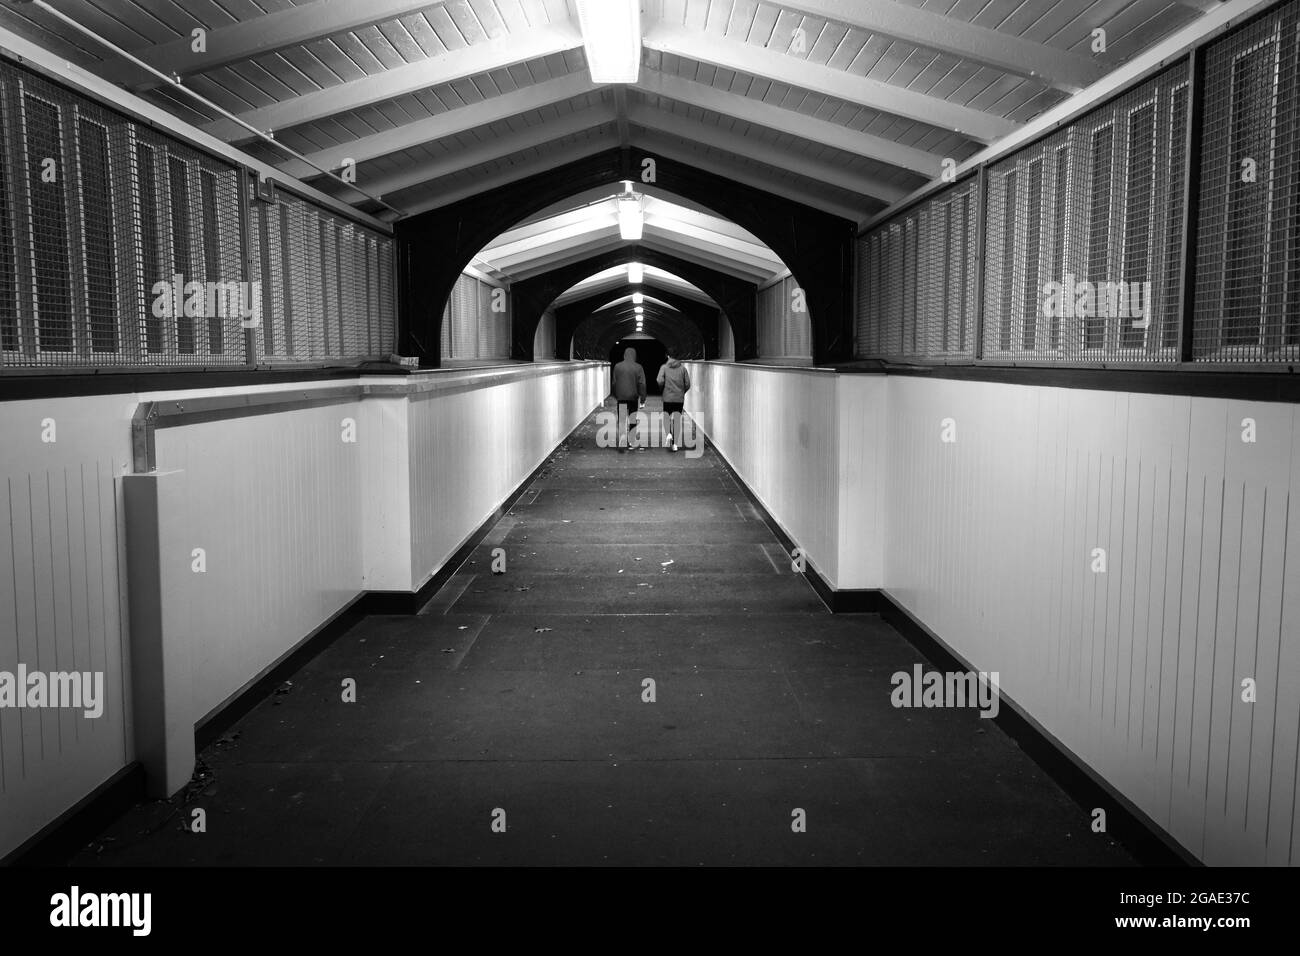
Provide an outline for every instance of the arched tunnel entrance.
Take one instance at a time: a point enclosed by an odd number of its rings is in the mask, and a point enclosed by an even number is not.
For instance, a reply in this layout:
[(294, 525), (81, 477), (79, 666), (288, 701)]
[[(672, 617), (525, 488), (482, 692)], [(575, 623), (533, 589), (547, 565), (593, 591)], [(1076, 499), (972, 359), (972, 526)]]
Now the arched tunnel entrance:
[[(820, 364), (852, 358), (853, 311), (851, 306), (856, 225), (851, 221), (645, 151), (622, 148), (611, 150), (397, 222), (398, 255), (403, 353), (417, 356), (426, 368), (441, 364), (440, 326), (443, 306), (463, 269), (497, 235), (533, 214), (584, 191), (638, 179), (647, 163), (653, 165), (655, 187), (696, 202), (753, 234), (785, 263), (802, 290), (810, 319), (813, 357)], [(753, 327), (757, 283), (731, 275), (739, 287), (726, 293), (731, 302), (718, 300), (733, 323), (737, 361), (757, 357)], [(540, 295), (541, 305), (520, 295), (522, 282), (512, 285), (513, 305), (511, 358), (531, 361), (534, 331), (548, 302), (570, 282)], [(609, 242), (577, 250), (562, 263), (567, 266), (583, 255), (609, 254)], [(524, 280), (541, 284), (545, 273)]]
[(630, 348), (635, 351), (635, 359), (645, 371), (648, 395), (657, 396), (663, 392), (656, 380), (657, 373), (667, 359), (668, 351), (660, 340), (647, 336), (643, 337), (633, 334), (625, 338), (621, 338), (609, 349), (608, 353), (611, 369), (614, 365), (623, 360), (626, 350)]

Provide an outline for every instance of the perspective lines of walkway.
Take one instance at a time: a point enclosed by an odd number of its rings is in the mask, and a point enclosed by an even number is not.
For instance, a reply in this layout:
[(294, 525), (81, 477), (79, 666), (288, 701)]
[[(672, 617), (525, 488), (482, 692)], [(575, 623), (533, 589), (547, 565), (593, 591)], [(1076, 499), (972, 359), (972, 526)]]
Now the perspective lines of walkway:
[[(890, 675), (923, 659), (875, 615), (831, 615), (790, 565), (778, 542), (712, 451), (694, 459), (660, 449), (623, 453), (597, 446), (594, 416), (566, 441), (462, 568), (416, 617), (368, 617), (294, 674), (290, 688), (261, 702), (201, 758), (206, 771), (184, 799), (140, 805), (119, 820), (73, 862), (85, 864), (573, 864), (578, 865), (901, 864), (1124, 864), (1130, 861), (999, 729), (972, 710), (907, 710), (890, 706)], [(340, 685), (349, 676), (357, 681), (357, 702), (342, 703)], [(207, 833), (187, 831), (195, 807), (206, 810)], [(495, 548), (507, 552), (507, 573), (490, 571)], [(802, 811), (807, 829), (795, 833), (795, 810)]]

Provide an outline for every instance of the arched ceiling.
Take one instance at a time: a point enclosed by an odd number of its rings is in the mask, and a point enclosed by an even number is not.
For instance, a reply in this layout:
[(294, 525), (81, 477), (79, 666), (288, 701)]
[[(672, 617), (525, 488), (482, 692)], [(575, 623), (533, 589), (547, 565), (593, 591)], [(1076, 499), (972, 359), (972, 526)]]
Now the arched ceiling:
[[(503, 282), (524, 279), (621, 241), (613, 191), (607, 190), (604, 197), (525, 222), (500, 235), (474, 257), (474, 267)], [(671, 254), (685, 256), (717, 270), (753, 282), (764, 283), (788, 271), (778, 256), (751, 233), (724, 219), (663, 198), (647, 195), (643, 196), (644, 230), (640, 244)]]
[[(1001, 140), (1220, 4), (1204, 0), (641, 0), (641, 67), (635, 84), (597, 85), (590, 80), (575, 0), (150, 0), (51, 0), (52, 6), (275, 140), (266, 141), (64, 24), (35, 3), (0, 4), (0, 24), (71, 62), (150, 99), (192, 124), (369, 212), (395, 217), (428, 210), (619, 145), (642, 148), (860, 222), (936, 177), (947, 157), (960, 161)], [(320, 174), (342, 169), (345, 159), (356, 162), (356, 190)], [(1106, 30), (1106, 52), (1092, 52), (1094, 27)], [(702, 211), (680, 204), (670, 211), (679, 223)], [(202, 51), (195, 50), (195, 29), (205, 31)], [(276, 141), (306, 157), (288, 158)]]
[[(627, 266), (621, 265), (600, 271), (573, 285), (554, 300), (554, 306), (560, 307), (605, 291), (621, 289), (629, 284)], [(706, 305), (715, 305), (712, 298), (693, 284), (665, 270), (655, 267), (643, 266), (643, 287), (648, 289), (661, 288)]]

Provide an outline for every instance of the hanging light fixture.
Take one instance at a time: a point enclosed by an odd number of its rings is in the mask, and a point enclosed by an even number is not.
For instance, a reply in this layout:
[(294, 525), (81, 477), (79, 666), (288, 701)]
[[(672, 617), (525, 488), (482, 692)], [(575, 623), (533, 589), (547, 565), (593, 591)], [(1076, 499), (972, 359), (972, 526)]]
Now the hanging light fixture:
[(641, 201), (641, 195), (633, 191), (629, 182), (625, 192), (617, 196), (618, 221), (621, 239), (625, 241), (638, 241), (643, 237), (644, 219)]
[(639, 306), (643, 304), (644, 300), (644, 294), (640, 291), (632, 293), (632, 300), (633, 304)]
[(627, 268), (628, 284), (638, 285), (642, 284), (644, 280), (644, 267), (639, 263), (630, 263)]
[(633, 83), (638, 82), (641, 57), (641, 38), (640, 0), (575, 0), (586, 58), (592, 82), (596, 84)]

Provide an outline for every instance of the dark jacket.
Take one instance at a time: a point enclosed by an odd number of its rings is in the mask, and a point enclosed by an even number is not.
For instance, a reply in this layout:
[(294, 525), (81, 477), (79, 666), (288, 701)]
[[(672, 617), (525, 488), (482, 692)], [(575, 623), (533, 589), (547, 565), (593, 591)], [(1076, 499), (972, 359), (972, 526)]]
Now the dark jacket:
[(645, 398), (647, 394), (645, 372), (635, 360), (636, 354), (634, 348), (626, 348), (623, 361), (614, 366), (612, 377), (612, 392), (615, 399), (622, 401)]
[(671, 358), (658, 372), (657, 381), (663, 388), (663, 402), (679, 403), (684, 401), (685, 394), (691, 387), (689, 372), (676, 358)]

